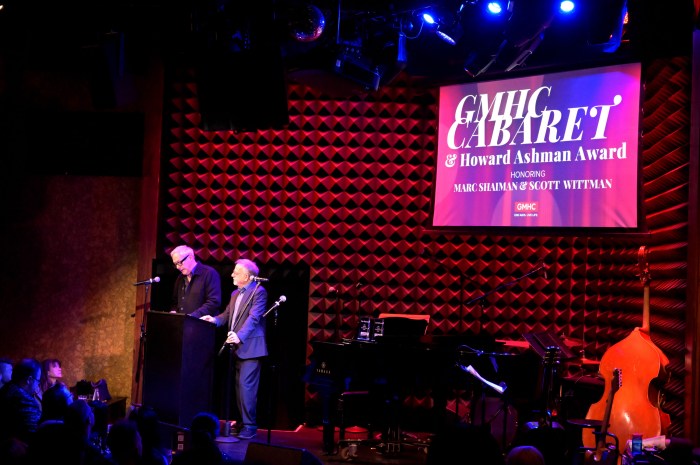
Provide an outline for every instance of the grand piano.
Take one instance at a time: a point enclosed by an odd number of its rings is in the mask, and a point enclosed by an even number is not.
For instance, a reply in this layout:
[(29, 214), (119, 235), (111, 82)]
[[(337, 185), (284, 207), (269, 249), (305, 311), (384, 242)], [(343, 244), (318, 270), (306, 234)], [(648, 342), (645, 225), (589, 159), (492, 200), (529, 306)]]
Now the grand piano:
[[(362, 393), (360, 409), (366, 413), (370, 430), (382, 434), (382, 441), (392, 449), (400, 449), (401, 435), (407, 416), (402, 414), (408, 398), (419, 399), (421, 405), (431, 404), (429, 419), (421, 425), (421, 431), (435, 432), (452, 421), (466, 421), (487, 429), (505, 450), (514, 438), (518, 421), (523, 425), (550, 407), (542, 403), (560, 394), (560, 372), (556, 372), (556, 386), (547, 383), (543, 355), (551, 345), (562, 345), (564, 360), (570, 360), (574, 355), (549, 333), (528, 334), (522, 345), (510, 345), (489, 335), (426, 335), (410, 331), (384, 323), (384, 334), (377, 335), (366, 321), (361, 322), (357, 338), (338, 341), (311, 341), (313, 350), (305, 379), (311, 390), (316, 390), (321, 396), (324, 452), (328, 454), (336, 454), (335, 429), (340, 426), (342, 443), (344, 427), (339, 409), (346, 394)], [(460, 405), (460, 399), (466, 399), (468, 411), (456, 412)], [(453, 410), (448, 409), (448, 400), (452, 401)]]
[[(381, 432), (383, 442), (390, 444), (391, 448), (400, 449), (401, 433), (406, 417), (401, 414), (407, 398), (426, 399), (431, 406), (422, 430), (432, 432), (439, 430), (455, 414), (447, 409), (448, 399), (453, 398), (457, 391), (481, 392), (484, 385), (462, 369), (467, 365), (475, 366), (484, 377), (499, 383), (528, 384), (527, 375), (513, 376), (514, 364), (523, 362), (519, 355), (509, 353), (489, 335), (423, 335), (386, 333), (367, 339), (348, 339), (337, 342), (323, 341), (311, 341), (312, 350), (306, 380), (311, 389), (319, 392), (322, 402), (322, 413), (324, 453), (335, 454), (334, 432), (337, 425), (341, 427), (341, 441), (344, 424), (339, 424), (338, 406), (343, 404), (342, 399), (346, 393), (364, 393), (361, 410), (367, 412), (370, 431)], [(536, 370), (531, 375), (536, 377)]]

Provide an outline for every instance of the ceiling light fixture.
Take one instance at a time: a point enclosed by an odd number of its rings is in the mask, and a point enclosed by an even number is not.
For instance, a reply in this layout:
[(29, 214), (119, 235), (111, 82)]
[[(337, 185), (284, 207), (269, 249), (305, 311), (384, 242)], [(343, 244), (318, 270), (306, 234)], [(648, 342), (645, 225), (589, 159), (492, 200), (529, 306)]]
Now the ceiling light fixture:
[(423, 22), (428, 26), (433, 29), (436, 35), (445, 42), (453, 46), (455, 46), (464, 34), (462, 27), (458, 18), (459, 12), (461, 12), (462, 7), (461, 4), (457, 15), (447, 14), (440, 14), (430, 11), (426, 11), (422, 14)]

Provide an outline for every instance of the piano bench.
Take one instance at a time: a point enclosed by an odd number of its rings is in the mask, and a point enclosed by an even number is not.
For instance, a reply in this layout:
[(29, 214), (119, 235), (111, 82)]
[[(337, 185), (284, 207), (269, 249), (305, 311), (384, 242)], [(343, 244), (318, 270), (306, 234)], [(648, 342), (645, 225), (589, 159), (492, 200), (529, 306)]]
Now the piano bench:
[(338, 411), (339, 433), (339, 440), (344, 440), (346, 431), (354, 433), (368, 433), (368, 440), (370, 433), (369, 429), (357, 426), (346, 427), (346, 420), (345, 416), (346, 406), (346, 402), (352, 398), (364, 397), (366, 401), (369, 397), (369, 391), (363, 390), (361, 391), (345, 391), (340, 394), (338, 401)]

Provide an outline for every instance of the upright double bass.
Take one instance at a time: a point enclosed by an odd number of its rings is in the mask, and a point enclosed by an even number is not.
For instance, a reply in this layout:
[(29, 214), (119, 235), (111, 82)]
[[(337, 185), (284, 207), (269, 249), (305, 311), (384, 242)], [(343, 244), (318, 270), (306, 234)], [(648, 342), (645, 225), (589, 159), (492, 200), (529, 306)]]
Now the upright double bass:
[[(670, 361), (652, 341), (650, 335), (649, 302), (649, 287), (650, 277), (646, 246), (641, 246), (638, 253), (641, 280), (644, 285), (643, 318), (641, 328), (637, 327), (624, 339), (608, 348), (601, 359), (599, 372), (605, 379), (605, 390), (600, 401), (591, 405), (587, 414), (586, 419), (601, 420), (604, 415), (607, 399), (610, 394), (611, 375), (615, 369), (621, 369), (625, 374), (625, 382), (615, 395), (610, 416), (608, 431), (617, 437), (622, 446), (633, 434), (638, 433), (647, 438), (665, 434), (670, 424), (670, 416), (661, 409), (662, 399), (661, 388), (668, 378), (667, 368)], [(582, 439), (583, 445), (587, 448), (596, 448), (596, 438), (591, 429), (584, 429)]]

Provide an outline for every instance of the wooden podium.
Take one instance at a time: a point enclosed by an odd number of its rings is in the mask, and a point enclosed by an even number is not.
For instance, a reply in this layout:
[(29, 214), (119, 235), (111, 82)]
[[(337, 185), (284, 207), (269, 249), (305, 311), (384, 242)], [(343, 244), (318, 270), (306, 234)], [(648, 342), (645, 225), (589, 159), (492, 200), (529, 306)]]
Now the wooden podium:
[(143, 405), (154, 408), (158, 414), (160, 421), (190, 428), (193, 417), (201, 411), (212, 412), (214, 360), (216, 355), (215, 342), (216, 328), (214, 324), (183, 314), (149, 311), (147, 316), (142, 399)]

